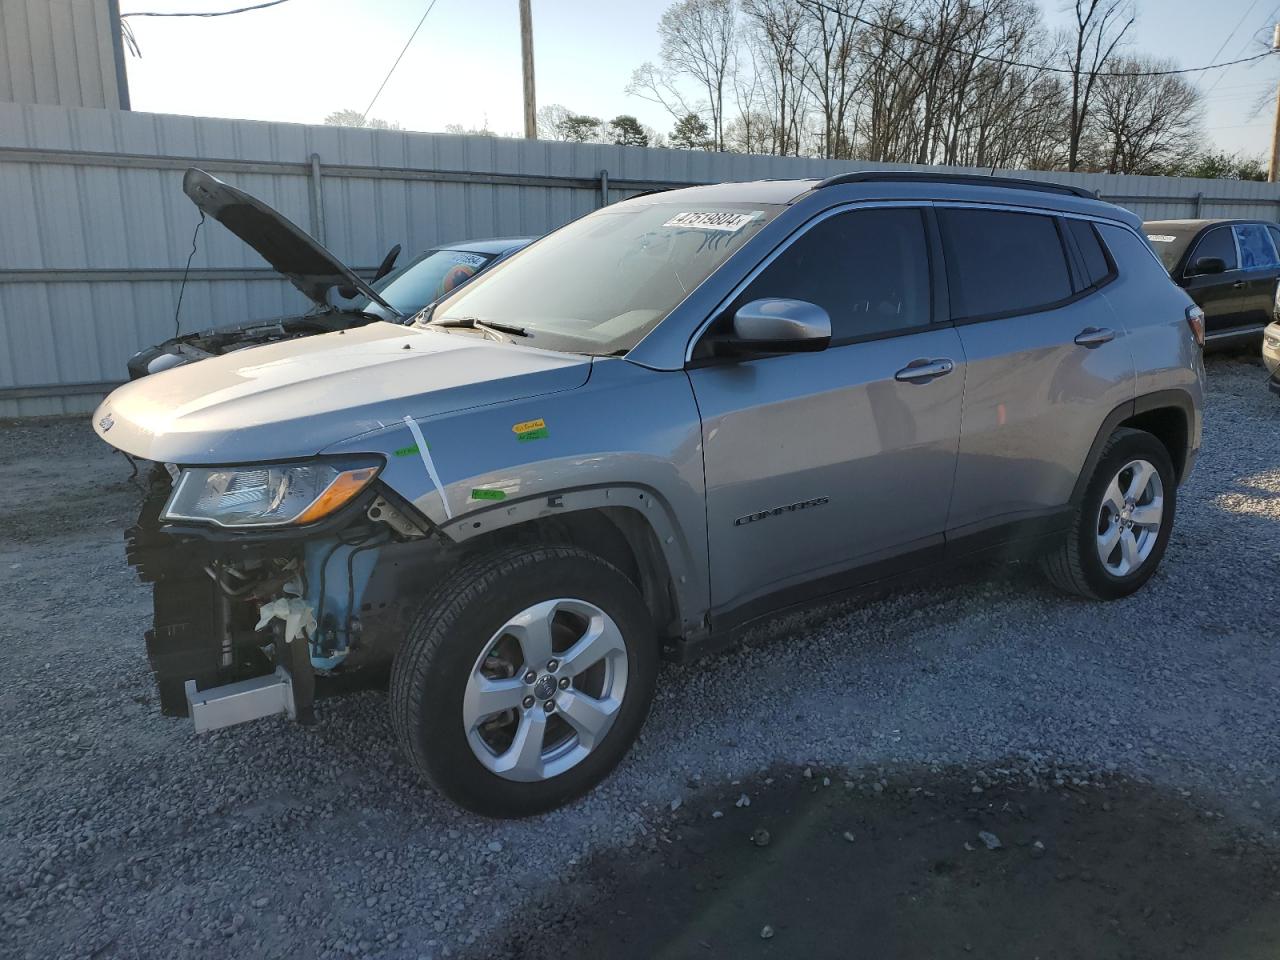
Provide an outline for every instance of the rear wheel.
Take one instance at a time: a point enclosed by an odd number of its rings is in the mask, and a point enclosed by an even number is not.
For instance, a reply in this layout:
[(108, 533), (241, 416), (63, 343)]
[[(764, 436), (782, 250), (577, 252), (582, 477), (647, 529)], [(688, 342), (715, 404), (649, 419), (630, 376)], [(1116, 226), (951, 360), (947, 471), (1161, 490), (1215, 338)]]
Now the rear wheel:
[(1101, 600), (1119, 599), (1138, 590), (1154, 573), (1164, 553), (1173, 525), (1176, 502), (1176, 479), (1169, 453), (1161, 441), (1146, 432), (1125, 428), (1116, 431), (1106, 445), (1075, 514), (1072, 526), (1062, 546), (1043, 559), (1043, 567), (1050, 581), (1064, 591)]
[(550, 809), (588, 790), (615, 767), (638, 734), (652, 699), (658, 659), (657, 641), (649, 613), (634, 585), (612, 565), (578, 547), (519, 547), (482, 557), (458, 570), (427, 599), (397, 659), (392, 675), (392, 721), (402, 747), (419, 772), (459, 805), (489, 816), (519, 817)]

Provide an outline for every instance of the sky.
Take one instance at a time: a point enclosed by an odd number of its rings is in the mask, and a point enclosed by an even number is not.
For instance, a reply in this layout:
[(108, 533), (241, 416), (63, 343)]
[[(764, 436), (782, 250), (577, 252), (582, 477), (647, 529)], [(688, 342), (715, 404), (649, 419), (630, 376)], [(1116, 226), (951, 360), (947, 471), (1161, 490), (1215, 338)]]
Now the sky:
[[(129, 18), (143, 56), (126, 55), (133, 109), (151, 112), (316, 123), (338, 108), (364, 111), (431, 0), (291, 0), (273, 8), (220, 18)], [(438, 131), (453, 123), (514, 135), (523, 132), (518, 0), (437, 0), (370, 114), (413, 130)], [(666, 133), (672, 121), (659, 106), (624, 93), (633, 68), (658, 56), (657, 22), (671, 0), (532, 0), (538, 105), (560, 103), (573, 110), (607, 119), (625, 112)], [(1185, 67), (1236, 59), (1263, 50), (1280, 11), (1276, 0), (1136, 0), (1138, 21), (1132, 32), (1134, 50), (1166, 57)], [(1268, 145), (1280, 64), (1266, 60), (1200, 75), (1196, 82), (1207, 95), (1204, 131), (1216, 147), (1261, 155)], [(121, 11), (219, 10), (246, 5), (251, 0), (120, 0)], [(1064, 0), (1041, 0), (1050, 26), (1070, 23)]]

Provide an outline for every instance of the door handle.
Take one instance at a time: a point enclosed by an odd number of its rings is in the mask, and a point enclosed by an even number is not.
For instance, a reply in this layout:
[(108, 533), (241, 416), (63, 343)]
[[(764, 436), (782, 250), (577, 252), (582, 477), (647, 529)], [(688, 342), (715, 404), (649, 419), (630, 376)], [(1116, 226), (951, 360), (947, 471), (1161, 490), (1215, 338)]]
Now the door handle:
[(1245, 287), (1248, 281), (1242, 280), (1236, 280), (1230, 285), (1234, 288), (1237, 289)]
[(935, 359), (920, 358), (913, 361), (895, 374), (895, 379), (904, 382), (924, 382), (948, 374), (954, 369), (953, 361), (945, 358)]
[(1106, 328), (1088, 327), (1077, 335), (1073, 340), (1076, 344), (1088, 347), (1098, 346), (1109, 342), (1115, 339), (1116, 334), (1113, 330)]

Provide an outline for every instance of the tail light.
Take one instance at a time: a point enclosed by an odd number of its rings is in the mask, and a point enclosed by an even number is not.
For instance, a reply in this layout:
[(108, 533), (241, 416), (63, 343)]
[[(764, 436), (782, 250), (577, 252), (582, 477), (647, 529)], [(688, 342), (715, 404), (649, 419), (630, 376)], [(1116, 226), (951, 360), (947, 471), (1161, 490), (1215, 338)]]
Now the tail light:
[(1198, 305), (1191, 305), (1186, 310), (1186, 321), (1198, 346), (1203, 348), (1205, 344), (1205, 313)]

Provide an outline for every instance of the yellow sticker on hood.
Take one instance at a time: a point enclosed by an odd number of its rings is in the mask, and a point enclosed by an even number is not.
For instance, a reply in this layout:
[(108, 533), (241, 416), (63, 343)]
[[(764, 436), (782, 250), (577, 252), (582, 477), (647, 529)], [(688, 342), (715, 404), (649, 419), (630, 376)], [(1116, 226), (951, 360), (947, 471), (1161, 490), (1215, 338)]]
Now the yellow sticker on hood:
[(541, 429), (545, 429), (546, 425), (544, 420), (540, 418), (515, 424), (511, 430), (518, 435)]

